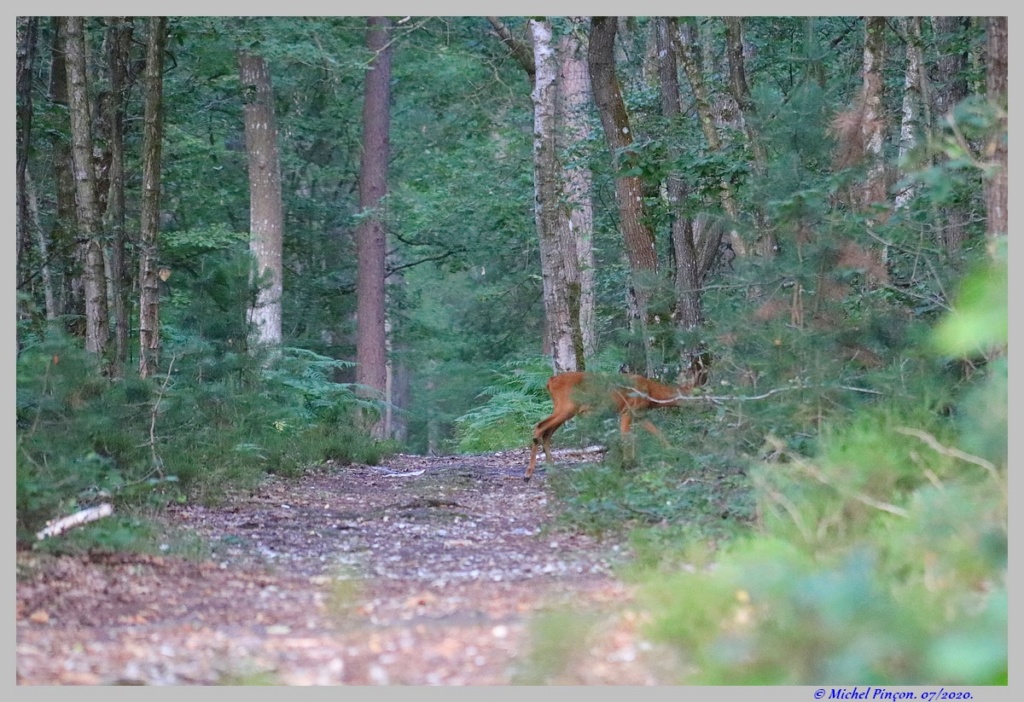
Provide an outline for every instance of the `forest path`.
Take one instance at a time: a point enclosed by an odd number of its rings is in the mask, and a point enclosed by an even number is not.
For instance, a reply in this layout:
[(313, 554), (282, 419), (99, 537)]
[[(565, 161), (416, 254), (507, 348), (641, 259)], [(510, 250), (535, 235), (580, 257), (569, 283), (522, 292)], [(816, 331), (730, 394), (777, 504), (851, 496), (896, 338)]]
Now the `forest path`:
[[(447, 457), (394, 456), (382, 466), (349, 466), (312, 471), (298, 479), (271, 479), (253, 495), (213, 508), (194, 506), (173, 509), (167, 516), (174, 526), (195, 534), (213, 550), (208, 561), (126, 554), (54, 558), (30, 553), (18, 554), (16, 675), (20, 684), (211, 684), (216, 683), (478, 685), (522, 683), (597, 684), (659, 684), (652, 646), (643, 638), (630, 587), (614, 577), (612, 565), (624, 557), (624, 547), (553, 527), (555, 508), (540, 473), (529, 483), (523, 482), (524, 451), (488, 455)], [(586, 460), (586, 456), (559, 453), (559, 462)]]

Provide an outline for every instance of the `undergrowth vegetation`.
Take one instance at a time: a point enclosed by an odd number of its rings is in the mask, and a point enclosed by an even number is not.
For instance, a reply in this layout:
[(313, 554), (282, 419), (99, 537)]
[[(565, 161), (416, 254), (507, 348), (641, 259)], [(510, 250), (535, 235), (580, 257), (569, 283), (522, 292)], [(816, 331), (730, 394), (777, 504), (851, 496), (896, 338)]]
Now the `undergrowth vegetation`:
[[(695, 348), (711, 354), (710, 381), (681, 407), (647, 412), (666, 442), (640, 429), (621, 437), (611, 407), (598, 407), (557, 430), (554, 449), (603, 444), (603, 459), (584, 465), (542, 465), (566, 525), (595, 534), (629, 533), (635, 558), (628, 575), (639, 582), (655, 635), (693, 665), (680, 681), (710, 684), (1006, 683), (1008, 260), (996, 202), (1006, 134), (1006, 98), (987, 94), (991, 52), (983, 17), (930, 21), (922, 50), (938, 91), (928, 99), (907, 78), (899, 50), (880, 63), (882, 117), (867, 117), (866, 18), (750, 17), (732, 26), (720, 18), (688, 18), (678, 27), (709, 60), (688, 70), (659, 65), (654, 19), (621, 21), (615, 70), (634, 141), (615, 167), (596, 115), (560, 165), (588, 172), (592, 223), (581, 230), (593, 252), (593, 334), (598, 351), (585, 370), (614, 376), (622, 366), (669, 367)], [(357, 224), (367, 213), (359, 197), (359, 109), (367, 63), (362, 17), (175, 19), (175, 65), (167, 67), (160, 258), (160, 372), (146, 379), (85, 352), (81, 248), (59, 161), (70, 137), (67, 106), (51, 87), (56, 57), (48, 47), (19, 85), (19, 141), (43, 205), (41, 222), (19, 227), (16, 526), (18, 545), (28, 545), (45, 522), (100, 503), (114, 503), (116, 514), (45, 548), (162, 548), (149, 517), (177, 500), (215, 501), (273, 474), (292, 476), (323, 461), (375, 463), (400, 444), (369, 439), (367, 422), (383, 408), (359, 396), (350, 359), (357, 358)], [(389, 363), (396, 435), (410, 451), (433, 454), (529, 448), (535, 424), (549, 414), (545, 287), (536, 233), (530, 82), (483, 17), (421, 18), (396, 33), (387, 206)], [(251, 206), (236, 53), (258, 45), (272, 65), (284, 168), (283, 347), (268, 356), (249, 349), (246, 311), (255, 299), (246, 229)], [(629, 263), (615, 181), (638, 177), (656, 264), (649, 278)], [(709, 232), (729, 230), (706, 248), (718, 261), (683, 291), (679, 231)], [(546, 681), (571, 650), (542, 636), (537, 646), (547, 658), (523, 678)], [(129, 168), (139, 171), (140, 90), (129, 90)], [(891, 17), (886, 33), (910, 50), (913, 24)], [(718, 124), (701, 117), (703, 72)], [(746, 61), (750, 95), (727, 95), (744, 81), (731, 60)], [(95, 48), (108, 47), (106, 20), (92, 20)], [(888, 131), (880, 151), (868, 148), (866, 126)], [(699, 293), (700, 315), (681, 316), (684, 298)], [(586, 638), (557, 617), (550, 632)], [(39, 46), (54, 47), (58, 22), (50, 22)], [(127, 177), (128, 202), (141, 201), (135, 176)], [(909, 106), (922, 97), (930, 106), (915, 118)], [(130, 308), (119, 331), (137, 324)], [(645, 311), (636, 291), (651, 287)], [(510, 24), (525, 37), (527, 17)], [(679, 105), (665, 109), (673, 84)]]
[[(296, 475), (306, 467), (331, 459), (341, 463), (375, 463), (395, 446), (373, 441), (353, 420), (355, 408), (369, 404), (356, 396), (353, 386), (331, 381), (331, 373), (341, 362), (301, 349), (284, 349), (272, 360), (237, 352), (215, 353), (193, 339), (189, 344), (168, 344), (168, 373), (144, 380), (130, 375), (113, 381), (102, 376), (93, 357), (57, 332), (51, 332), (26, 346), (18, 360), (17, 427), (17, 513), (18, 541), (27, 542), (46, 521), (103, 501), (127, 508), (153, 507), (184, 499), (217, 500), (232, 490), (249, 490), (268, 474)], [(109, 528), (90, 529), (103, 546), (117, 547), (120, 537), (112, 537)]]
[[(549, 469), (549, 481), (566, 506), (564, 520), (591, 531), (629, 529), (635, 558), (624, 573), (641, 585), (641, 603), (652, 615), (651, 634), (693, 664), (679, 682), (703, 684), (893, 684), (1002, 685), (1007, 683), (1008, 538), (1007, 433), (1007, 266), (1004, 242), (964, 280), (952, 311), (933, 325), (917, 352), (897, 354), (888, 366), (756, 401), (711, 398), (679, 410), (661, 410), (655, 419), (672, 441), (667, 449), (639, 432), (623, 440), (609, 419), (579, 418), (576, 429), (559, 435), (563, 445), (597, 436), (612, 447), (603, 463)], [(969, 378), (951, 358), (973, 358)]]
[[(669, 441), (666, 448), (639, 429), (620, 437), (610, 405), (572, 420), (555, 435), (555, 448), (599, 442), (609, 448), (601, 462), (547, 468), (548, 481), (563, 505), (563, 521), (585, 531), (629, 533), (635, 558), (625, 573), (640, 584), (642, 603), (652, 617), (650, 633), (690, 663), (678, 681), (701, 684), (1007, 684), (1007, 527), (1008, 271), (1005, 237), (984, 237), (980, 231), (955, 253), (926, 245), (941, 208), (980, 198), (979, 159), (944, 137), (928, 145), (946, 160), (908, 176), (918, 191), (910, 206), (883, 216), (824, 205), (851, 182), (849, 172), (802, 185), (778, 179), (770, 205), (786, 246), (775, 257), (737, 259), (728, 285), (707, 287), (705, 339), (714, 355), (710, 383), (683, 407), (647, 412)], [(503, 447), (528, 447), (533, 424), (547, 416), (551, 406), (536, 377), (505, 366), (485, 406), (463, 417), (463, 441)], [(974, 144), (994, 140), (992, 108), (967, 100), (954, 116)]]

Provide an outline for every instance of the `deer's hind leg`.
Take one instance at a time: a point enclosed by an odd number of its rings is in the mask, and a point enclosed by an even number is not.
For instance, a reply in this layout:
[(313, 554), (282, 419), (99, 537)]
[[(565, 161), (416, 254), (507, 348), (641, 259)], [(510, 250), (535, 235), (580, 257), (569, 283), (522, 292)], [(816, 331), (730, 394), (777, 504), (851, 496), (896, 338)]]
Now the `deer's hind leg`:
[(547, 462), (552, 463), (553, 459), (550, 449), (550, 441), (553, 434), (558, 428), (572, 417), (575, 413), (555, 413), (538, 423), (535, 428), (532, 442), (531, 459), (523, 480), (529, 481), (535, 469), (538, 448), (543, 448)]

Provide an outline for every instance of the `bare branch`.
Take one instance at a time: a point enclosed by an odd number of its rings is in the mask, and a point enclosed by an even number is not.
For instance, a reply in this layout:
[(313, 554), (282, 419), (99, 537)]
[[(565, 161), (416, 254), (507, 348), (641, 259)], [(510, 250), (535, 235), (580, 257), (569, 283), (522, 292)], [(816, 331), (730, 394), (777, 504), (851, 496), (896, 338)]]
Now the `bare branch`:
[(79, 511), (72, 515), (56, 520), (48, 522), (47, 527), (35, 534), (38, 541), (46, 538), (58, 535), (74, 527), (106, 517), (113, 513), (113, 507), (106, 502), (97, 506)]
[(162, 460), (157, 453), (156, 448), (156, 438), (155, 429), (159, 405), (163, 397), (169, 382), (172, 376), (173, 366), (176, 356), (171, 357), (165, 379), (161, 387), (157, 397), (153, 403), (151, 410), (151, 418), (149, 434), (149, 444), (153, 466), (159, 476), (163, 478), (162, 464)]
[(907, 510), (871, 497), (863, 493), (853, 491), (832, 483), (821, 470), (806, 461), (796, 460), (795, 465), (819, 482), (834, 489), (842, 495), (856, 500), (872, 508), (902, 517), (910, 516)]
[(897, 427), (896, 431), (901, 434), (912, 436), (921, 440), (938, 453), (964, 461), (983, 468), (996, 480), (999, 476), (996, 467), (990, 462), (982, 458), (966, 453), (955, 448), (944, 446), (933, 436), (921, 430), (907, 427)]
[(497, 37), (509, 48), (511, 55), (524, 69), (532, 82), (536, 74), (536, 67), (534, 62), (533, 51), (528, 45), (515, 37), (499, 17), (487, 16), (488, 20), (494, 29)]

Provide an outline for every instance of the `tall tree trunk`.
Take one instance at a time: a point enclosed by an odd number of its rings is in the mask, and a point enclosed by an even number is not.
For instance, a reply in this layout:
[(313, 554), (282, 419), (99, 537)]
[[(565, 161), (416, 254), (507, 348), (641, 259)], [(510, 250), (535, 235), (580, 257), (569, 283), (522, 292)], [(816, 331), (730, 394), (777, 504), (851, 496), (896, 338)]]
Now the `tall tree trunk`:
[[(967, 71), (968, 57), (960, 39), (969, 27), (969, 17), (937, 16), (931, 18), (933, 40), (936, 45), (935, 69), (936, 75), (935, 90), (931, 92), (932, 102), (932, 112), (936, 120), (941, 122), (951, 115), (953, 107), (968, 96)], [(942, 207), (936, 218), (937, 244), (949, 253), (956, 253), (967, 239), (970, 215), (966, 207), (959, 204)]]
[(1001, 127), (993, 139), (992, 148), (992, 161), (995, 167), (994, 172), (985, 183), (985, 199), (987, 215), (987, 234), (991, 237), (1008, 233), (1008, 160), (1007, 125), (1008, 25), (1006, 16), (987, 17), (986, 30), (987, 48), (986, 87), (987, 99), (999, 109), (999, 120)]
[[(752, 120), (757, 111), (746, 80), (743, 41), (743, 19), (739, 17), (723, 17), (726, 28), (726, 34), (730, 92), (737, 106), (741, 123), (753, 156), (753, 170), (756, 178), (764, 179), (767, 168), (767, 155), (758, 130)], [(759, 201), (752, 204), (753, 216), (758, 234), (758, 239), (752, 247), (758, 254), (767, 257), (773, 257), (778, 251), (778, 243), (765, 215), (764, 209)]]
[(109, 17), (107, 21), (108, 68), (110, 75), (110, 92), (107, 104), (108, 113), (106, 121), (110, 128), (107, 137), (109, 153), (109, 192), (106, 212), (107, 230), (112, 238), (109, 276), (111, 282), (115, 329), (115, 353), (112, 371), (115, 376), (119, 376), (128, 354), (128, 294), (127, 267), (125, 259), (126, 244), (125, 215), (125, 159), (123, 134), (128, 71), (133, 28), (131, 17)]
[(595, 262), (593, 246), (592, 174), (589, 166), (584, 161), (582, 152), (591, 136), (588, 109), (591, 103), (590, 82), (581, 20), (573, 19), (571, 30), (562, 36), (558, 44), (559, 73), (556, 83), (558, 96), (557, 111), (559, 148), (564, 164), (563, 183), (564, 199), (569, 209), (569, 236), (575, 245), (580, 288), (577, 317), (572, 321), (578, 327), (582, 342), (584, 358), (592, 358), (597, 352), (595, 274)]
[(867, 175), (861, 191), (860, 205), (866, 209), (874, 204), (887, 201), (885, 165), (882, 153), (886, 123), (883, 107), (883, 68), (886, 47), (885, 40), (886, 17), (871, 17), (867, 19), (863, 56), (863, 83), (861, 95), (862, 105), (861, 134), (868, 162)]
[(767, 164), (767, 155), (757, 129), (750, 121), (750, 116), (757, 113), (746, 78), (743, 42), (743, 17), (724, 17), (726, 33), (730, 91), (740, 110), (745, 131), (754, 156), (755, 169), (759, 175), (763, 175)]
[(31, 249), (29, 194), (27, 180), (28, 174), (27, 167), (32, 124), (32, 87), (38, 28), (38, 17), (18, 17), (16, 31), (16, 187), (16, 230), (17, 234), (16, 257), (16, 286), (21, 289), (28, 278), (28, 271), (24, 269), (26, 255)]
[[(363, 110), (363, 147), (359, 191), (361, 217), (356, 233), (358, 253), (357, 288), (357, 358), (356, 381), (386, 402), (387, 367), (385, 315), (385, 277), (386, 235), (381, 204), (387, 190), (387, 166), (389, 155), (391, 53), (390, 44), (390, 21), (384, 17), (369, 17), (367, 23), (366, 43), (372, 57), (365, 78), (365, 94)], [(377, 421), (370, 429), (374, 437), (383, 439), (384, 421)]]
[[(697, 28), (693, 21), (687, 21), (680, 25), (675, 38), (678, 51), (678, 59), (686, 76), (692, 92), (699, 122), (710, 152), (722, 151), (722, 143), (717, 130), (715, 117), (712, 108), (711, 96), (704, 77), (703, 61)], [(738, 209), (732, 184), (726, 179), (722, 179), (719, 194), (723, 210), (734, 223), (738, 217)], [(730, 243), (735, 253), (742, 256), (747, 254), (747, 247), (735, 229), (730, 230)]]
[[(75, 206), (75, 189), (70, 146), (58, 130), (53, 130), (48, 139), (52, 157), (52, 171), (56, 192), (56, 210), (50, 226), (49, 238), (57, 252), (70, 252), (59, 256), (60, 263), (54, 268), (62, 274), (56, 287), (56, 312), (58, 316), (71, 312), (67, 323), (68, 331), (84, 337), (84, 304), (80, 288), (80, 273), (79, 247), (73, 246), (77, 230)], [(67, 78), (65, 54), (65, 20), (60, 16), (51, 19), (52, 33), (51, 58), (49, 70), (48, 101), (58, 115), (67, 115)], [(71, 123), (65, 122), (69, 130)]]
[(969, 17), (937, 16), (931, 18), (932, 30), (936, 47), (935, 63), (936, 71), (936, 88), (933, 92), (933, 110), (937, 119), (944, 119), (958, 103), (967, 97), (968, 91), (966, 72), (968, 57), (962, 39), (969, 26)]
[[(691, 219), (683, 214), (681, 208), (686, 196), (686, 185), (678, 172), (672, 169), (667, 176), (666, 184), (675, 268), (674, 274), (675, 280), (676, 327), (685, 332), (702, 326), (704, 321), (701, 287), (702, 275), (693, 238), (694, 231)], [(680, 114), (680, 94), (676, 56), (672, 46), (672, 38), (678, 30), (676, 17), (658, 17), (655, 26), (659, 74), (661, 110), (670, 129), (678, 123)], [(677, 163), (680, 155), (680, 149), (675, 139), (669, 139), (667, 159), (671, 163)]]
[(143, 145), (143, 166), (140, 223), (140, 302), (139, 319), (140, 341), (139, 372), (143, 379), (157, 372), (159, 365), (160, 338), (159, 333), (159, 285), (156, 254), (160, 222), (160, 207), (162, 132), (163, 128), (162, 87), (163, 59), (167, 30), (167, 18), (153, 16), (149, 21), (144, 81), (145, 91)]
[(65, 20), (68, 91), (72, 139), (72, 148), (79, 232), (85, 250), (83, 278), (86, 324), (85, 347), (88, 352), (102, 355), (107, 347), (109, 331), (104, 265), (100, 235), (99, 209), (93, 159), (92, 114), (90, 103), (87, 69), (88, 63), (83, 17), (70, 17)]
[[(545, 308), (544, 351), (552, 355), (554, 371), (583, 370), (586, 358), (595, 355), (597, 346), (595, 316), (593, 229), (590, 169), (581, 163), (581, 153), (590, 134), (587, 111), (590, 101), (590, 82), (583, 43), (577, 27), (578, 18), (569, 18), (570, 30), (561, 35), (556, 49), (552, 47), (551, 22), (543, 21), (543, 27), (535, 28), (530, 22), (530, 43), (519, 41), (498, 17), (487, 17), (495, 32), (526, 72), (534, 86), (535, 128), (534, 150), (536, 214), (540, 245)], [(537, 63), (541, 56), (547, 61), (539, 85)], [(536, 46), (537, 31), (543, 33), (543, 47)], [(544, 229), (544, 222), (554, 222), (553, 228)]]
[(552, 42), (552, 31), (549, 21), (530, 20), (536, 71), (533, 94), (534, 112), (534, 138), (533, 149), (535, 192), (535, 219), (540, 245), (547, 340), (555, 373), (581, 370), (585, 364), (579, 320), (580, 281), (576, 246), (561, 199), (561, 183), (556, 136), (558, 62)]
[(246, 149), (247, 153), (250, 196), (250, 247), (254, 268), (252, 281), (257, 288), (254, 300), (248, 310), (251, 348), (271, 349), (280, 346), (282, 338), (281, 300), (283, 289), (282, 248), (284, 221), (280, 161), (271, 79), (267, 65), (262, 56), (243, 51), (238, 56), (240, 77), (243, 93)]
[(636, 299), (639, 329), (643, 342), (645, 373), (651, 373), (653, 363), (648, 329), (651, 294), (657, 281), (658, 263), (653, 234), (644, 221), (643, 184), (638, 176), (624, 174), (635, 154), (632, 150), (633, 136), (615, 70), (614, 53), (617, 18), (595, 17), (592, 20), (588, 56), (592, 90), (615, 171), (615, 193), (626, 252), (632, 275), (632, 289)]
[(403, 360), (398, 360), (393, 365), (390, 379), (392, 404), (395, 409), (391, 422), (390, 436), (400, 443), (405, 444), (409, 439), (408, 412), (411, 396), (411, 384), (412, 374), (408, 365)]
[(46, 236), (42, 228), (35, 185), (33, 180), (27, 171), (25, 177), (25, 186), (27, 198), (28, 216), (28, 225), (33, 233), (39, 252), (41, 267), (40, 271), (44, 292), (45, 309), (46, 319), (51, 321), (57, 319), (59, 312), (52, 278), (49, 248)]
[[(923, 103), (921, 91), (922, 81), (921, 17), (900, 18), (900, 26), (906, 37), (906, 65), (904, 75), (904, 86), (899, 147), (899, 162), (903, 164), (917, 143), (920, 130), (920, 108)], [(908, 186), (895, 195), (894, 206), (897, 210), (906, 207), (914, 195), (913, 188)]]

